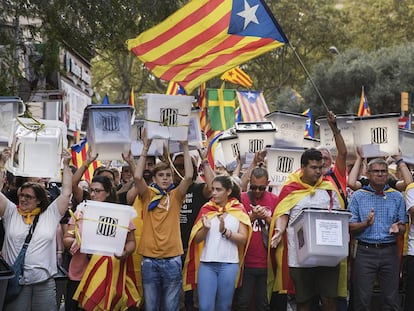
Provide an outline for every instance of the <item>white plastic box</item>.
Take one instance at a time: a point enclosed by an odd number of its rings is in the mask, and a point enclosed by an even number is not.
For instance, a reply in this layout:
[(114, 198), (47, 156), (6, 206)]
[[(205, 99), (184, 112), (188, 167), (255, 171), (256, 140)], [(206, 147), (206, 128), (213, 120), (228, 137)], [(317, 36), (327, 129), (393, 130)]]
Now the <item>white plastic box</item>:
[(306, 148), (310, 149), (311, 148), (316, 148), (321, 145), (320, 140), (321, 139), (306, 137), (304, 137), (303, 147)]
[(277, 190), (273, 192), (277, 194), (280, 192), (281, 188), (289, 175), (301, 167), (300, 161), (302, 153), (307, 149), (301, 148), (279, 148), (267, 147), (267, 168), (269, 175), (270, 185)]
[(8, 142), (12, 134), (13, 124), (18, 114), (24, 112), (25, 106), (22, 100), (18, 97), (0, 96), (0, 142)]
[(414, 132), (409, 130), (401, 129), (400, 128), (398, 132), (399, 134), (399, 147), (401, 151), (404, 161), (410, 164), (414, 164)]
[[(188, 137), (187, 137), (189, 148), (190, 150), (194, 150), (199, 149), (204, 147), (203, 137), (202, 135), (200, 121), (200, 108), (192, 108), (189, 120), (188, 133)], [(164, 141), (163, 142), (169, 153), (176, 153), (183, 152), (181, 145), (178, 141), (174, 140)]]
[[(354, 133), (356, 132), (355, 125), (354, 121), (356, 117), (355, 115), (337, 115), (336, 118), (337, 126), (340, 131), (345, 143), (347, 148), (347, 152), (348, 156), (355, 156), (355, 148)], [(337, 151), (334, 137), (331, 129), (326, 118), (320, 118), (315, 122), (319, 124), (320, 134), (320, 145), (327, 148), (333, 156), (337, 156)]]
[(389, 156), (395, 155), (399, 153), (398, 120), (400, 115), (397, 112), (392, 114), (375, 115), (364, 117), (357, 117), (354, 119), (355, 129), (354, 136), (355, 144), (361, 147), (362, 156), (366, 158)]
[(60, 121), (39, 119), (37, 124), (33, 119), (25, 118), (20, 118), (14, 121), (12, 132), (14, 135), (10, 138), (9, 145), (12, 150), (11, 158), (6, 163), (7, 170), (11, 172), (15, 176), (51, 178), (57, 181), (61, 180), (61, 161), (63, 149), (67, 149), (67, 129), (65, 124)]
[(94, 254), (98, 254), (108, 256), (112, 256), (115, 254), (122, 254), (126, 239), (130, 222), (137, 215), (135, 210), (132, 206), (87, 200), (78, 205), (78, 209), (83, 212), (81, 236), (81, 253)]
[(122, 159), (122, 153), (126, 154), (130, 151), (132, 141), (131, 136), (131, 122), (133, 122), (133, 107), (121, 104), (103, 105), (93, 105), (89, 105), (85, 108), (84, 115), (87, 119), (87, 139), (91, 149), (94, 154), (99, 153), (99, 160), (109, 160)]
[(326, 209), (316, 208), (305, 208), (293, 219), (291, 225), (294, 230), (297, 248), (298, 262), (303, 267), (328, 266), (335, 266), (339, 264), (342, 259), (348, 256), (349, 242), (349, 231), (348, 223), (351, 213), (344, 210), (334, 210), (330, 211)]
[(265, 115), (266, 119), (273, 122), (276, 128), (275, 138), (275, 142), (272, 146), (277, 148), (290, 147), (303, 147), (304, 135), (306, 124), (308, 117), (298, 113), (294, 113), (281, 111), (275, 111)]
[(144, 110), (145, 120), (145, 127), (147, 130), (147, 136), (151, 139), (167, 139), (179, 141), (187, 140), (188, 136), (188, 130), (192, 105), (194, 98), (193, 96), (156, 94), (145, 94), (141, 97), (144, 99), (145, 109)]
[[(144, 128), (144, 120), (142, 119), (135, 119), (134, 123), (132, 127), (132, 133), (131, 152), (133, 156), (140, 156), (142, 152), (143, 147), (143, 143), (141, 138), (142, 132)], [(163, 149), (163, 140), (159, 140), (155, 139), (156, 140), (153, 140), (149, 149), (147, 153), (148, 156), (159, 156), (163, 155), (164, 150)]]
[(236, 130), (239, 140), (239, 147), (240, 155), (243, 160), (250, 156), (248, 154), (253, 154), (266, 148), (266, 146), (272, 146), (275, 141), (275, 136), (276, 130), (273, 122), (269, 121), (263, 121), (259, 122), (236, 122), (235, 126)]
[(221, 146), (221, 148), (224, 159), (226, 165), (231, 163), (237, 160), (238, 155), (240, 151), (239, 148), (239, 140), (238, 135), (224, 135), (219, 138), (219, 143)]

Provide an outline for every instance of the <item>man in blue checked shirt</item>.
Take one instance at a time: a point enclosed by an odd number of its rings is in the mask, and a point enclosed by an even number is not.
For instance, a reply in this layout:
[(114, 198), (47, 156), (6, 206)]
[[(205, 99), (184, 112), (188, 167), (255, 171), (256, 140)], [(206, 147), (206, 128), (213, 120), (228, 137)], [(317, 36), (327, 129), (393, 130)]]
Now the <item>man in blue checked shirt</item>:
[(354, 193), (349, 204), (349, 209), (352, 214), (349, 225), (350, 231), (358, 242), (355, 260), (353, 285), (354, 291), (354, 311), (370, 310), (370, 304), (375, 280), (377, 276), (385, 310), (399, 310), (399, 299), (398, 295), (399, 281), (399, 259), (397, 243), (397, 235), (404, 234), (407, 218), (404, 200), (402, 194), (386, 185), (388, 173), (388, 166), (385, 160), (378, 158), (369, 162), (367, 173), (369, 180), (369, 185), (363, 187)]

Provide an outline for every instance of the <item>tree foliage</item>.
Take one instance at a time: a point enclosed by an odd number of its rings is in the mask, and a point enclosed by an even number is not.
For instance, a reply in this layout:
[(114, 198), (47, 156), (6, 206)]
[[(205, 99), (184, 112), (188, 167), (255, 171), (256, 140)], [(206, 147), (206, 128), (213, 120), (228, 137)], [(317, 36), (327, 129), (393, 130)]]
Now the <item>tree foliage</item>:
[[(411, 24), (414, 16), (414, 5), (411, 0), (368, 0), (364, 1), (348, 0), (339, 1), (329, 0), (281, 0), (275, 1), (265, 0), (292, 44), (275, 50), (243, 64), (243, 69), (252, 77), (255, 89), (262, 90), (271, 110), (302, 111), (311, 105), (318, 114), (324, 114), (322, 105), (302, 65), (309, 70), (310, 75), (325, 99), (328, 106), (338, 113), (354, 113), (358, 103), (362, 85), (364, 84), (372, 112), (398, 111), (399, 92), (404, 89), (411, 92), (413, 66), (409, 61), (412, 57), (410, 41), (414, 34)], [(147, 92), (164, 93), (167, 83), (156, 78), (127, 50), (125, 42), (160, 22), (188, 1), (181, 0), (30, 0), (3, 0), (0, 7), (4, 13), (0, 19), (0, 44), (11, 49), (0, 49), (3, 63), (8, 56), (10, 63), (17, 62), (12, 53), (21, 42), (17, 41), (13, 21), (14, 16), (41, 17), (42, 26), (29, 30), (55, 42), (65, 42), (88, 59), (92, 59), (93, 71), (93, 86), (96, 93), (102, 95), (109, 94), (112, 102), (125, 102), (132, 87), (138, 95)], [(3, 66), (0, 75), (0, 92), (10, 91), (15, 84), (16, 74), (12, 66)], [(222, 83), (217, 77), (208, 82), (209, 87), (217, 87)], [(328, 49), (332, 46), (338, 47), (339, 55), (332, 54)], [(303, 95), (304, 101), (294, 95), (294, 89)], [(235, 84), (227, 86), (236, 88)]]

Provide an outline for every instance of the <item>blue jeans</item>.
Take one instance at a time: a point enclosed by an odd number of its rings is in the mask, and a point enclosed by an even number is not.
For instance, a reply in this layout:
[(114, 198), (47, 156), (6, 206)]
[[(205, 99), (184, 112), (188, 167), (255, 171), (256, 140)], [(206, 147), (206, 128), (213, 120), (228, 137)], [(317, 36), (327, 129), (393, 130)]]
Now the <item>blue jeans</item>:
[(182, 285), (182, 269), (181, 256), (172, 257), (164, 259), (162, 258), (155, 258), (143, 257), (142, 264), (141, 270), (145, 305), (145, 311), (158, 311), (161, 305), (163, 311), (178, 311), (179, 309), (180, 296)]
[(200, 262), (198, 273), (198, 287), (199, 311), (227, 311), (231, 310), (232, 301), (235, 289), (235, 282), (239, 268), (239, 264), (235, 263), (205, 262)]

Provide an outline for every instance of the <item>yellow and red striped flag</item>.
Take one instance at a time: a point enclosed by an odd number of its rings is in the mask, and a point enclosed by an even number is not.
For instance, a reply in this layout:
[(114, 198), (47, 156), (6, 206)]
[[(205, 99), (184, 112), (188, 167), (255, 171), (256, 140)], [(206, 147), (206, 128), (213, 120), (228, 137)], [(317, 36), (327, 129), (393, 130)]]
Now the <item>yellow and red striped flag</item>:
[[(75, 132), (74, 134), (76, 142), (78, 143), (72, 146), (71, 147), (72, 163), (77, 169), (82, 166), (82, 164), (87, 158), (87, 154), (89, 147), (87, 142), (86, 139), (80, 140), (79, 142), (79, 132)], [(91, 164), (85, 172), (84, 175), (84, 179), (89, 182), (91, 181), (93, 176), (94, 170), (100, 166), (101, 166), (101, 163), (98, 159)]]
[(364, 86), (362, 86), (362, 90), (361, 95), (360, 102), (358, 110), (357, 116), (362, 117), (366, 116), (370, 116), (371, 114), (370, 108), (369, 108), (367, 99), (365, 95), (364, 88)]
[(166, 94), (169, 95), (184, 95), (186, 94), (184, 89), (176, 82), (172, 81), (170, 81), (167, 88)]
[(198, 85), (239, 65), (262, 54), (285, 45), (288, 40), (264, 0), (256, 0), (255, 5), (251, 7), (247, 1), (233, 0), (192, 0), (161, 23), (142, 33), (137, 37), (127, 41), (128, 49), (134, 53), (155, 76), (167, 81), (176, 81), (190, 94)]
[(135, 102), (134, 91), (132, 87), (131, 89), (128, 102), (129, 105), (134, 108), (135, 106)]
[(226, 72), (221, 76), (221, 80), (223, 80), (236, 84), (243, 86), (247, 88), (251, 88), (252, 86), (252, 81), (249, 75), (246, 74), (239, 66), (236, 67)]

